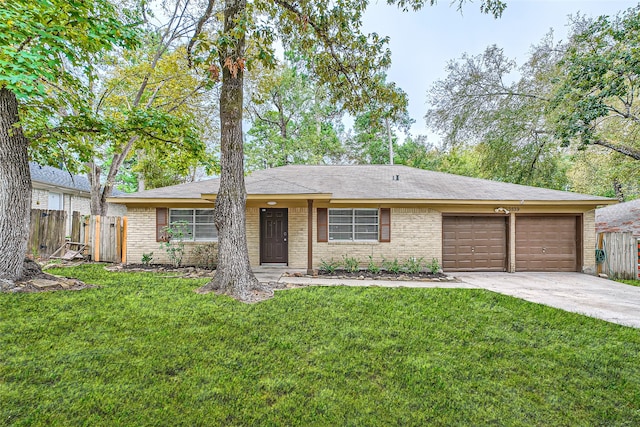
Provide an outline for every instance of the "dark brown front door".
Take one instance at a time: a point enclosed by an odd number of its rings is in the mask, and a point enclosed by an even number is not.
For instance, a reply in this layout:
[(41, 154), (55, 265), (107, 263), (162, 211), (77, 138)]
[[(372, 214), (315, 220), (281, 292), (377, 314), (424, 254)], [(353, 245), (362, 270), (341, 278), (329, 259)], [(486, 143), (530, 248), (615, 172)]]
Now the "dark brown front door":
[(277, 209), (261, 208), (260, 213), (260, 263), (288, 263), (288, 209)]
[(507, 255), (507, 219), (502, 216), (443, 216), (443, 271), (505, 271)]

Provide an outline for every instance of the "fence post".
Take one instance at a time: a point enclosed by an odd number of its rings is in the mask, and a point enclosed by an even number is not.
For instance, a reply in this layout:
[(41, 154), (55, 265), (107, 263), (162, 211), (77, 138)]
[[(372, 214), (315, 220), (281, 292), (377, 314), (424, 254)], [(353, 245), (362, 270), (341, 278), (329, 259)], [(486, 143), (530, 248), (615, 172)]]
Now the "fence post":
[(121, 217), (116, 217), (115, 219), (116, 223), (115, 225), (116, 237), (115, 260), (117, 263), (121, 263), (122, 259), (122, 236), (121, 231), (122, 233), (121, 224)]
[(126, 264), (127, 260), (127, 237), (128, 219), (125, 215), (122, 219), (123, 220), (122, 235), (122, 251), (121, 262)]
[(93, 232), (94, 250), (95, 257), (95, 261), (98, 262), (100, 261), (100, 243), (101, 229), (101, 217), (100, 215), (96, 215), (95, 220), (95, 228)]

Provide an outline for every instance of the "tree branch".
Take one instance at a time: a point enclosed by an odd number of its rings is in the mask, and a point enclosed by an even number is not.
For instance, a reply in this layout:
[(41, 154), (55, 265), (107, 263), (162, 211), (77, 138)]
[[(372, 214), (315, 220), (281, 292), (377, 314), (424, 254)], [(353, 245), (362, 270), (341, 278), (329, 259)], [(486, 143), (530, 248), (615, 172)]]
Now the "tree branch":
[[(283, 0), (275, 0), (275, 3), (295, 14), (299, 18), (301, 22), (306, 22), (312, 27), (318, 37), (323, 41), (324, 45), (328, 48), (331, 55), (338, 67), (339, 71), (345, 78), (350, 87), (354, 90), (356, 90), (357, 86), (352, 80), (348, 71), (335, 51), (334, 46), (329, 37), (311, 17), (303, 15), (303, 13), (293, 5)], [(366, 95), (371, 98), (365, 87), (361, 88)]]
[(633, 148), (632, 147), (617, 145), (604, 140), (594, 140), (591, 144), (602, 146), (610, 149), (624, 155), (632, 158), (636, 160), (640, 160), (640, 151)]
[(187, 53), (187, 59), (189, 67), (193, 66), (192, 65), (192, 50), (196, 42), (196, 38), (200, 35), (203, 29), (205, 23), (210, 19), (213, 9), (214, 4), (214, 0), (209, 0), (205, 12), (198, 22), (195, 31), (193, 35), (190, 39), (186, 49)]

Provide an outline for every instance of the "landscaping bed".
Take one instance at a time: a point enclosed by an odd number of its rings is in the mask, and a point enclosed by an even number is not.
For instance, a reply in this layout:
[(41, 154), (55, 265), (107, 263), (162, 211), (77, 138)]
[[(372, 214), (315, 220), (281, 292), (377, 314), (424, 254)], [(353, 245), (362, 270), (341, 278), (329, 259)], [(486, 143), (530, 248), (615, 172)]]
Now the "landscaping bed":
[[(418, 273), (395, 273), (384, 271), (374, 273), (367, 270), (350, 271), (339, 269), (332, 272), (321, 270), (317, 272), (317, 278), (336, 279), (367, 280), (380, 280), (403, 281), (455, 281), (456, 279), (443, 273), (420, 272)], [(299, 273), (287, 274), (290, 276), (303, 276)]]

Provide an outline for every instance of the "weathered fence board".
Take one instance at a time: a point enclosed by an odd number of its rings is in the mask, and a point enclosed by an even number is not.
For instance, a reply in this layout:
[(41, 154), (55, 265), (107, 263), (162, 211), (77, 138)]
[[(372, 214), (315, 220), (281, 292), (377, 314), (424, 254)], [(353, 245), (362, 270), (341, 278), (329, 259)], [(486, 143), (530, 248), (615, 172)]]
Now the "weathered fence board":
[(126, 232), (126, 222), (122, 217), (94, 216), (86, 217), (81, 228), (79, 241), (83, 242), (87, 245), (89, 249), (88, 253), (92, 260), (99, 262), (108, 262), (119, 263), (123, 261), (123, 247), (124, 235)]
[(81, 217), (79, 212), (75, 210), (72, 214), (72, 220), (71, 229), (70, 240), (74, 242), (78, 242), (80, 239), (81, 221)]
[(602, 265), (602, 272), (613, 278), (628, 279), (634, 279), (638, 273), (638, 240), (629, 232), (622, 232), (608, 233), (602, 233), (598, 236), (599, 248), (605, 251), (606, 256)]
[(61, 246), (65, 243), (65, 232), (67, 216), (65, 211), (32, 209), (31, 210), (29, 243), (27, 248), (28, 254), (36, 258), (47, 258)]

